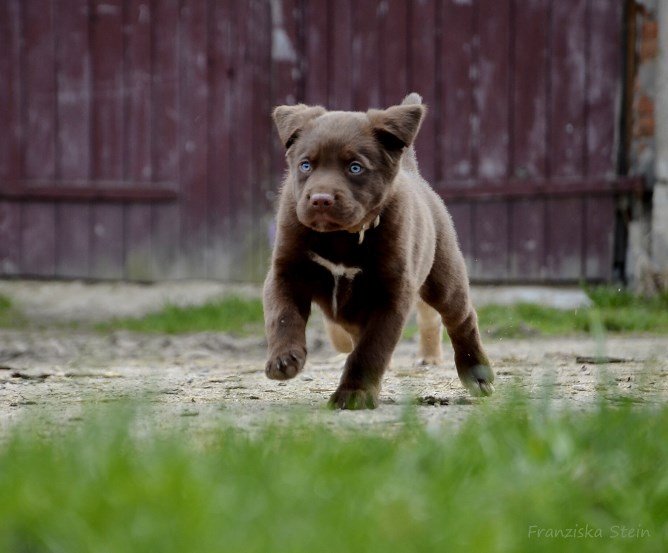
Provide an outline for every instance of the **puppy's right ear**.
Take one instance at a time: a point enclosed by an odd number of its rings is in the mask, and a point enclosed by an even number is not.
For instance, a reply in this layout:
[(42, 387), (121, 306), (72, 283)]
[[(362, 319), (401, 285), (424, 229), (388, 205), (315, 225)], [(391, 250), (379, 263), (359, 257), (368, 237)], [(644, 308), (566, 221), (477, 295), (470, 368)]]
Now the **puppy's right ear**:
[(327, 112), (322, 106), (308, 106), (304, 104), (297, 105), (289, 106), (285, 105), (276, 107), (273, 112), (273, 118), (277, 128), (281, 141), (287, 150), (294, 143), (300, 131), (307, 122)]

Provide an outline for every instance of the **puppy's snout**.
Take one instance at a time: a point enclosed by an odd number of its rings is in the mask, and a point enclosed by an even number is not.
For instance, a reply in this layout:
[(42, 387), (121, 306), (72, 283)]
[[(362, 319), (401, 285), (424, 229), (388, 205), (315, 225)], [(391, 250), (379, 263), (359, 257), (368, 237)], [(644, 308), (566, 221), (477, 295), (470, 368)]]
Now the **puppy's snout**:
[(335, 201), (335, 197), (333, 195), (326, 193), (315, 193), (310, 196), (309, 200), (312, 207), (319, 209), (325, 209), (330, 207), (334, 205)]

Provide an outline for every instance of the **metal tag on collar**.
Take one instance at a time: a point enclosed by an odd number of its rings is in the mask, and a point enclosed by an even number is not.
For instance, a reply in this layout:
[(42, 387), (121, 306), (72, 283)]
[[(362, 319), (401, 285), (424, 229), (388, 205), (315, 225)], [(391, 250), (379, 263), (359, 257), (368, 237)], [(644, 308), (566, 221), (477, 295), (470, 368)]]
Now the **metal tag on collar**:
[[(359, 238), (358, 245), (361, 245), (364, 239), (365, 233), (365, 231), (369, 229), (369, 224), (365, 224), (359, 232)], [(373, 228), (375, 228), (379, 225), (380, 219), (380, 215), (378, 215), (374, 220), (372, 224)]]

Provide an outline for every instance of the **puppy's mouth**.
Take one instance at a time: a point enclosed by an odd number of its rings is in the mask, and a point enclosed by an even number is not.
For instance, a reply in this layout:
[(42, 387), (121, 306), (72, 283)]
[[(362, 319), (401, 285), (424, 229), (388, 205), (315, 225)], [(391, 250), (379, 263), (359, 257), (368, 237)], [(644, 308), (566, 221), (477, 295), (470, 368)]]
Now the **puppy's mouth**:
[(306, 220), (301, 221), (304, 225), (318, 232), (332, 232), (346, 229), (348, 226), (337, 218), (334, 217), (326, 213), (319, 213), (313, 215)]

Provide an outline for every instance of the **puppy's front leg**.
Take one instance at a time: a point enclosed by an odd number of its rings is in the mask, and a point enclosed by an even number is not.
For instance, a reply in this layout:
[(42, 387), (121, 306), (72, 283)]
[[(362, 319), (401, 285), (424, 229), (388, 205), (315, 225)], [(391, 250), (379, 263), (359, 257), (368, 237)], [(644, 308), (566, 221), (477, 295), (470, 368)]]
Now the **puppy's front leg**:
[(392, 353), (400, 338), (409, 309), (397, 311), (385, 311), (375, 314), (362, 331), (360, 338), (355, 348), (347, 358), (343, 374), (339, 386), (330, 399), (329, 404), (331, 408), (350, 409), (372, 409), (377, 407), (382, 377), (384, 372), (389, 364)]
[(308, 287), (293, 279), (282, 277), (272, 269), (266, 279), (263, 295), (263, 302), (265, 321), (265, 327), (268, 344), (268, 360), (264, 371), (269, 379), (284, 380), (295, 377), (303, 368), (307, 355), (305, 332), (306, 325), (310, 312), (311, 298), (308, 292)]

